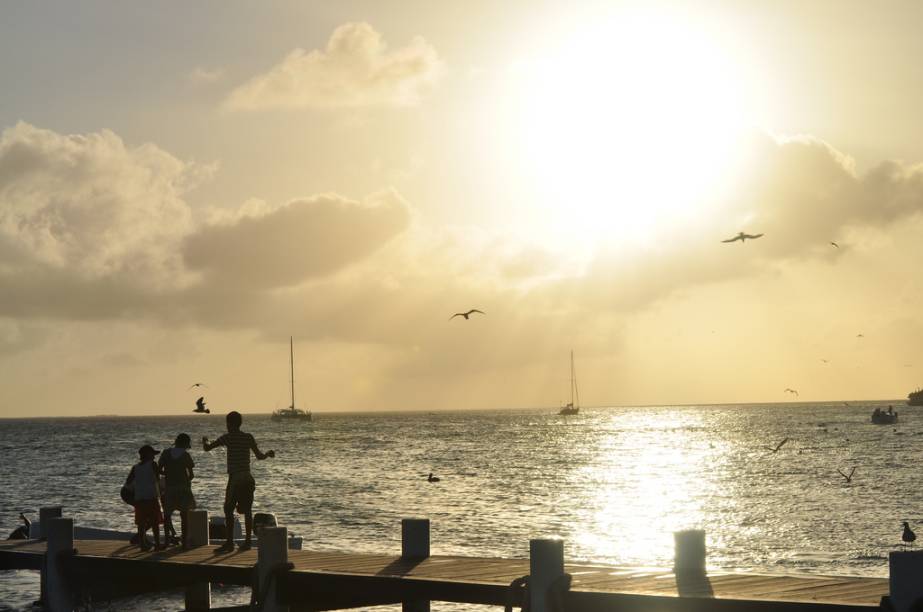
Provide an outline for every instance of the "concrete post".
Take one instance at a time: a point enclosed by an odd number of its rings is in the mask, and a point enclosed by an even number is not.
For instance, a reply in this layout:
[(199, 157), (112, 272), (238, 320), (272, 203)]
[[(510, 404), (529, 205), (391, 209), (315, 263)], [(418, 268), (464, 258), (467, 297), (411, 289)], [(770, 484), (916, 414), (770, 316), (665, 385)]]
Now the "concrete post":
[(71, 589), (62, 565), (62, 557), (73, 553), (74, 543), (74, 531), (73, 518), (48, 518), (44, 526), (43, 533), (47, 534), (47, 544), (45, 564), (46, 578), (43, 582), (46, 584), (45, 603), (46, 609), (52, 612), (71, 612), (74, 608), (74, 594)]
[[(190, 510), (187, 514), (186, 528), (187, 532), (187, 544), (189, 549), (209, 545), (209, 519), (207, 510)], [(185, 610), (194, 611), (209, 610), (211, 602), (210, 582), (193, 583), (185, 588)]]
[(897, 551), (889, 553), (889, 574), (890, 602), (896, 612), (907, 612), (916, 608), (923, 603), (923, 551)]
[(552, 607), (548, 599), (549, 589), (554, 582), (564, 575), (564, 566), (563, 539), (531, 539), (530, 544), (530, 578), (529, 585), (531, 612), (549, 612)]
[(705, 573), (706, 569), (705, 531), (696, 529), (674, 532), (675, 553), (674, 568), (675, 573), (688, 572)]
[(39, 529), (38, 538), (43, 539), (47, 539), (46, 535), (48, 532), (48, 521), (53, 518), (61, 518), (63, 515), (62, 510), (62, 506), (52, 506), (50, 507), (42, 507), (39, 511)]
[(272, 577), (273, 574), (278, 572), (278, 568), (288, 562), (287, 533), (287, 527), (262, 527), (260, 531), (258, 542), (258, 557), (257, 566), (259, 594), (262, 612), (288, 612), (289, 606), (280, 602), (280, 585), (277, 577)]
[[(402, 529), (402, 544), (401, 559), (406, 560), (421, 560), (430, 557), (430, 519), (402, 519), (401, 525)], [(402, 602), (402, 612), (430, 612), (430, 600), (408, 600)]]

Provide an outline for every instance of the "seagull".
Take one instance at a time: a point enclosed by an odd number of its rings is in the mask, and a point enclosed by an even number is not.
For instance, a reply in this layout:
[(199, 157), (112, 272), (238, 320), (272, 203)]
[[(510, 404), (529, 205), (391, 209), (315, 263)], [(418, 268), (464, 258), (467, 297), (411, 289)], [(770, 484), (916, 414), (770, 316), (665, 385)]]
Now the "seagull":
[(190, 390), (197, 387), (206, 387), (208, 386), (203, 383), (198, 382), (193, 384), (186, 390)]
[(777, 453), (781, 448), (784, 445), (790, 440), (786, 437), (774, 447), (764, 446), (763, 448), (773, 453)]
[(828, 363), (830, 362), (826, 359), (822, 358), (821, 361), (824, 363)]
[(440, 478), (439, 477), (435, 477), (431, 471), (428, 476), (427, 480), (432, 483), (433, 482), (439, 482)]
[(854, 465), (848, 475), (841, 471), (842, 470), (837, 469), (837, 471), (840, 475), (844, 477), (846, 483), (850, 483), (852, 477), (856, 470), (856, 468)]
[(903, 521), (903, 526), (902, 541), (907, 545), (912, 546), (916, 538), (916, 534), (912, 531), (907, 521)]
[(786, 388), (785, 390), (784, 388), (784, 392), (791, 393), (797, 397), (799, 395), (798, 391), (790, 388)]
[(855, 336), (858, 338), (863, 338), (864, 336), (864, 335), (860, 333)]
[(836, 248), (840, 248), (838, 244), (835, 242), (831, 241), (830, 244), (831, 245)]
[(756, 239), (761, 237), (765, 234), (762, 233), (758, 234), (748, 234), (744, 232), (739, 232), (737, 235), (729, 239), (724, 240), (720, 241), (724, 243), (729, 243), (740, 240), (742, 243), (749, 239)]
[(449, 321), (450, 320), (458, 316), (463, 316), (467, 321), (470, 315), (474, 313), (487, 314), (477, 309), (472, 309), (463, 313), (462, 312), (456, 313), (450, 317)]

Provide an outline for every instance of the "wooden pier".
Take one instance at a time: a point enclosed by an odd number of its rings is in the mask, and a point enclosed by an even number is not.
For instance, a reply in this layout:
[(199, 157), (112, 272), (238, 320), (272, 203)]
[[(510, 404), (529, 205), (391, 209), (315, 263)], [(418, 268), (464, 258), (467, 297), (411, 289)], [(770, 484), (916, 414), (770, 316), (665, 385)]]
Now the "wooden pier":
[[(735, 612), (741, 611), (834, 612), (865, 611), (885, 605), (888, 609), (889, 579), (814, 575), (775, 575), (687, 570), (668, 571), (564, 563), (562, 542), (554, 540), (532, 540), (532, 559), (509, 559), (430, 555), (428, 520), (405, 523), (402, 555), (364, 554), (287, 550), (285, 527), (261, 531), (262, 549), (218, 554), (216, 546), (205, 545), (187, 550), (173, 548), (157, 552), (143, 552), (124, 541), (72, 540), (64, 543), (26, 540), (0, 542), (0, 569), (40, 569), (49, 576), (42, 582), (52, 600), (55, 590), (65, 589), (71, 602), (77, 593), (99, 602), (152, 590), (187, 586), (187, 609), (209, 609), (208, 582), (252, 586), (260, 611), (330, 610), (403, 603), (405, 610), (428, 610), (430, 601), (444, 601), (521, 608), (530, 604), (532, 612), (634, 611)], [(55, 535), (55, 525), (73, 531), (71, 519), (53, 519), (48, 539)], [(69, 609), (60, 601), (51, 610)], [(520, 579), (531, 574), (528, 586)]]

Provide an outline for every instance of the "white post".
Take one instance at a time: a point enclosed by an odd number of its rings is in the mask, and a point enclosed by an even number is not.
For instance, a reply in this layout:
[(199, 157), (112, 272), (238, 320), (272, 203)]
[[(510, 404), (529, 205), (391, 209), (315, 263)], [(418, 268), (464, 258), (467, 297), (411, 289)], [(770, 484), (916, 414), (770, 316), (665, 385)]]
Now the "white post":
[(531, 612), (549, 612), (551, 607), (548, 597), (550, 586), (564, 574), (564, 564), (563, 539), (531, 539), (530, 544), (530, 578), (529, 585)]
[(72, 554), (74, 546), (74, 531), (73, 518), (49, 518), (44, 526), (43, 533), (47, 534), (46, 565), (46, 580), (45, 607), (51, 612), (71, 612), (74, 608), (74, 597), (62, 566), (62, 556)]
[(674, 573), (690, 572), (705, 573), (706, 567), (705, 530), (692, 529), (674, 532), (675, 553), (674, 568)]
[[(287, 527), (261, 527), (258, 539), (258, 557), (257, 566), (260, 603), (262, 612), (288, 612), (289, 606), (279, 601), (279, 591), (278, 568), (288, 562), (287, 533)], [(271, 577), (275, 573), (277, 577)]]
[[(189, 549), (209, 545), (209, 519), (207, 510), (188, 510), (187, 515), (186, 528), (187, 532), (185, 536)], [(185, 588), (185, 610), (192, 611), (209, 610), (211, 601), (210, 582), (205, 582), (191, 584)]]
[(897, 551), (889, 553), (889, 579), (890, 601), (894, 610), (898, 612), (908, 612), (923, 603), (923, 551)]
[[(405, 560), (421, 560), (430, 557), (430, 519), (402, 519), (401, 525), (402, 529), (402, 547), (401, 558)], [(430, 600), (408, 600), (402, 602), (402, 612), (430, 612)]]

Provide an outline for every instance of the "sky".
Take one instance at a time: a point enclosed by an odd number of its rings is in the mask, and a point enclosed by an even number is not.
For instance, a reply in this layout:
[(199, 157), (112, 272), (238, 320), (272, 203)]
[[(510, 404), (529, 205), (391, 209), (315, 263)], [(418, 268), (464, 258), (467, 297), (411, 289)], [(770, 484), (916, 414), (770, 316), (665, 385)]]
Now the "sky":
[[(315, 411), (555, 408), (570, 399), (570, 351), (574, 351), (581, 404), (586, 406), (890, 399), (922, 386), (923, 220), (923, 77), (922, 3), (897, 1), (509, 2), (344, 2), (0, 2), (0, 417), (114, 414), (183, 414), (193, 409), (199, 381), (212, 411), (266, 412), (290, 405), (289, 338), (294, 339), (295, 406)], [(742, 230), (762, 238), (725, 243)], [(487, 314), (451, 318), (474, 307)]]

